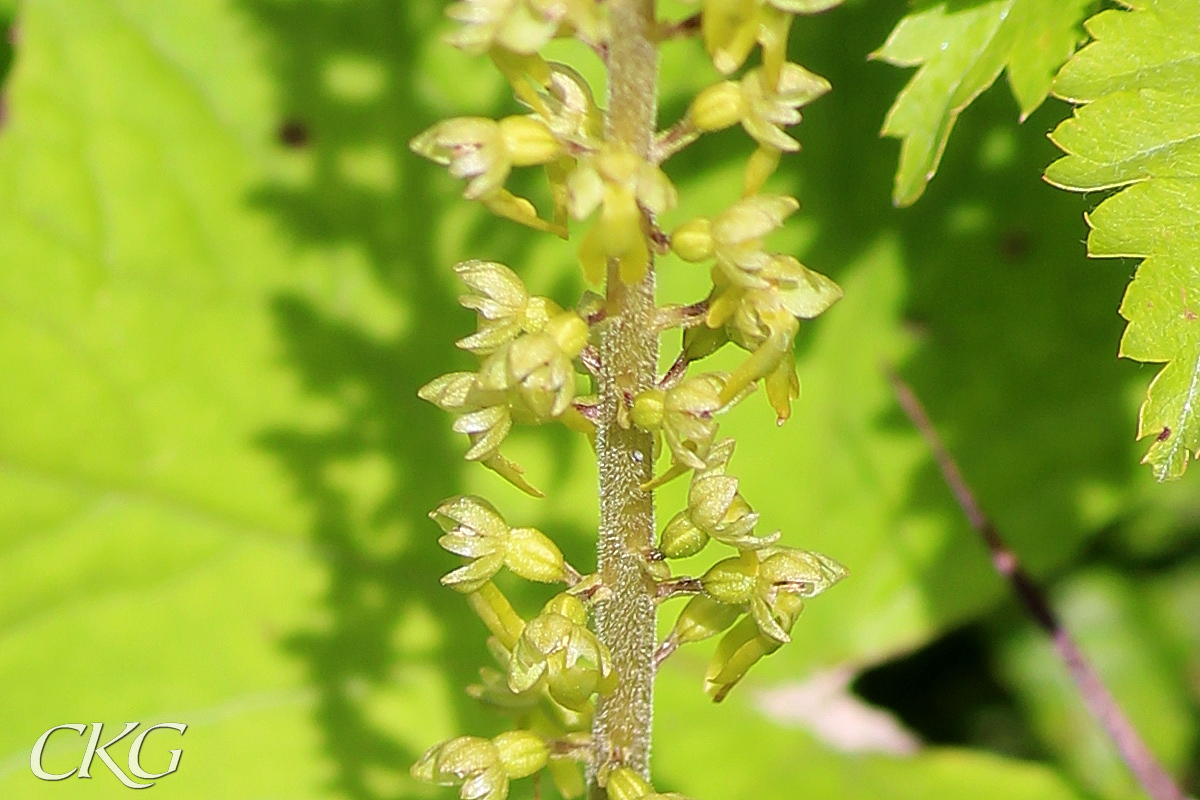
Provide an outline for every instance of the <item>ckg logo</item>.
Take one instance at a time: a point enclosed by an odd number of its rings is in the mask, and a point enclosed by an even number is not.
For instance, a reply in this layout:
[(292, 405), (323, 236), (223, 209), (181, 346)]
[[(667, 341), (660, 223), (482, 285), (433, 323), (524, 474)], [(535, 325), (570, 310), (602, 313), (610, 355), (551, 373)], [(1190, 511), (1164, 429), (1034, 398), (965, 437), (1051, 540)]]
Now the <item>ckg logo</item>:
[[(155, 781), (178, 770), (182, 749), (171, 749), (169, 766), (163, 773), (148, 773), (140, 763), (142, 749), (148, 736), (154, 731), (162, 729), (174, 730), (183, 736), (188, 726), (182, 723), (161, 723), (145, 728), (132, 741), (127, 758), (128, 774), (111, 757), (106, 750), (135, 731), (142, 723), (128, 722), (121, 733), (101, 745), (103, 723), (91, 723), (91, 734), (85, 749), (80, 766), (64, 773), (55, 774), (46, 771), (42, 763), (44, 750), (52, 735), (61, 730), (72, 730), (82, 737), (87, 730), (87, 725), (80, 723), (58, 725), (44, 732), (37, 741), (30, 755), (30, 766), (35, 776), (46, 781), (62, 781), (75, 775), (79, 778), (90, 779), (93, 761), (97, 758), (127, 787), (134, 789), (150, 788)], [(133, 780), (129, 774), (148, 782), (140, 783)]]

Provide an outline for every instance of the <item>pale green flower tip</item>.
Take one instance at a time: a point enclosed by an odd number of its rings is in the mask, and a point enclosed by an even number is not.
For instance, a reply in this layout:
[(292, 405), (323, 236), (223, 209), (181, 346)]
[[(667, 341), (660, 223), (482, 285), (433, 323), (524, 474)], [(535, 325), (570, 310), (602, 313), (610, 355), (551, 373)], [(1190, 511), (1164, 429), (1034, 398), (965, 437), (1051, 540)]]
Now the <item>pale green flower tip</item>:
[(832, 8), (841, 4), (844, 0), (766, 0), (768, 4), (782, 11), (792, 14), (815, 14)]
[(725, 129), (739, 122), (745, 112), (745, 104), (740, 86), (733, 81), (723, 81), (706, 88), (697, 95), (689, 108), (688, 117), (693, 126), (700, 131), (711, 132)]
[(484, 737), (464, 736), (444, 741), (430, 748), (410, 769), (410, 774), (417, 780), (443, 786), (456, 785), (497, 767), (499, 763), (499, 756), (493, 743)]
[(715, 219), (712, 228), (712, 235), (719, 245), (735, 245), (760, 239), (780, 227), (787, 218), (799, 209), (799, 202), (796, 198), (785, 195), (757, 195), (742, 200), (729, 207)]
[(786, 548), (767, 556), (760, 565), (759, 576), (764, 585), (776, 587), (787, 593), (806, 598), (814, 597), (848, 576), (848, 571), (843, 565), (828, 557), (817, 553), (791, 548)]
[(475, 373), (465, 372), (456, 372), (440, 376), (434, 379), (420, 388), (417, 393), (418, 397), (447, 411), (455, 411), (461, 409), (465, 406), (471, 385), (475, 377)]
[(434, 783), (434, 774), (436, 753), (437, 745), (423, 754), (410, 768), (409, 772), (412, 778), (424, 783)]
[(448, 159), (438, 156), (435, 144), (438, 127), (436, 124), (413, 137), (408, 143), (409, 149), (416, 154), (428, 159), (444, 165), (448, 163)]
[(666, 391), (656, 388), (644, 391), (635, 397), (631, 413), (634, 424), (643, 430), (652, 431), (657, 430), (662, 424), (664, 419), (666, 396)]
[(671, 233), (671, 249), (683, 260), (694, 263), (706, 261), (712, 258), (714, 253), (714, 243), (712, 229), (713, 225), (710, 219), (701, 217), (690, 221), (679, 226)]
[(439, 583), (462, 594), (471, 594), (478, 591), (496, 575), (503, 563), (503, 556), (497, 553), (475, 559), (469, 563), (442, 576)]
[(810, 103), (830, 91), (832, 87), (829, 81), (823, 77), (811, 72), (798, 64), (786, 63), (783, 67), (775, 93), (781, 106), (789, 106), (793, 107)]
[(500, 763), (510, 779), (524, 778), (541, 770), (546, 766), (549, 756), (549, 751), (545, 741), (539, 736), (529, 731), (519, 730), (499, 734), (492, 741), (497, 751)]
[(689, 600), (688, 604), (682, 609), (673, 628), (673, 635), (680, 644), (685, 644), (704, 640), (722, 632), (734, 624), (744, 611), (739, 606), (726, 604), (704, 595), (697, 595)]
[(447, 532), (461, 530), (469, 534), (488, 537), (503, 537), (508, 533), (509, 528), (502, 515), (488, 500), (475, 495), (457, 495), (442, 502), (437, 508), (430, 512), (429, 516)]
[(529, 299), (528, 293), (519, 276), (510, 268), (504, 264), (478, 259), (473, 259), (456, 264), (453, 269), (458, 277), (473, 290), (496, 305), (478, 309), (482, 315), (490, 319), (496, 318), (496, 314), (486, 313), (494, 307), (506, 310), (521, 308)]
[(801, 267), (802, 273), (794, 288), (778, 289), (780, 300), (792, 315), (800, 319), (811, 319), (822, 314), (842, 298), (844, 294), (842, 288), (829, 277), (805, 267)]
[(745, 61), (745, 57), (732, 51), (722, 49), (712, 52), (712, 58), (713, 64), (716, 70), (722, 75), (727, 76), (731, 75), (738, 70)]

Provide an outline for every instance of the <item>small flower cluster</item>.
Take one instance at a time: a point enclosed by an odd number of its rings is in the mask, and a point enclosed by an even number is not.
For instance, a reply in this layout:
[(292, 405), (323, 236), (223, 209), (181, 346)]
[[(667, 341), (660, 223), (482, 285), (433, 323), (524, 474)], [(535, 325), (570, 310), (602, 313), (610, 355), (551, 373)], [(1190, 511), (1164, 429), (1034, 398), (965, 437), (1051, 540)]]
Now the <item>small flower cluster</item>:
[[(455, 416), (453, 430), (468, 437), (465, 459), (482, 463), (530, 495), (542, 496), (500, 449), (514, 424), (560, 423), (595, 440), (597, 422), (643, 431), (667, 460), (666, 468), (639, 488), (643, 493), (690, 472), (686, 506), (669, 518), (655, 545), (637, 554), (657, 600), (692, 594), (654, 656), (655, 668), (681, 645), (721, 636), (705, 679), (705, 690), (720, 701), (754, 664), (786, 643), (806, 601), (845, 577), (845, 569), (825, 556), (780, 544), (781, 532), (759, 533), (759, 518), (730, 469), (735, 441), (719, 438), (718, 419), (752, 393), (761, 382), (779, 423), (787, 419), (799, 390), (792, 349), (801, 322), (821, 314), (842, 296), (836, 283), (765, 243), (800, 207), (794, 198), (762, 191), (784, 154), (800, 148), (786, 130), (801, 120), (800, 108), (830, 90), (826, 80), (785, 59), (792, 17), (835, 6), (839, 0), (699, 0), (698, 20), (657, 23), (663, 37), (698, 30), (721, 78), (698, 94), (679, 123), (659, 133), (647, 156), (605, 133), (607, 115), (575, 68), (543, 58), (542, 49), (555, 38), (574, 37), (606, 59), (614, 36), (608, 16), (616, 0), (466, 0), (450, 4), (451, 45), (492, 59), (525, 111), (498, 120), (464, 116), (439, 122), (412, 140), (411, 148), (466, 182), (463, 195), (508, 220), (568, 239), (572, 220), (587, 226), (578, 239), (577, 258), (586, 282), (633, 285), (643, 280), (656, 253), (710, 266), (711, 289), (702, 301), (658, 309), (654, 330), (682, 329), (682, 352), (667, 374), (641, 381), (614, 404), (597, 403), (602, 332), (612, 308), (589, 291), (574, 309), (530, 293), (516, 272), (499, 263), (474, 259), (454, 268), (467, 289), (458, 301), (477, 316), (476, 330), (456, 343), (479, 360), (477, 369), (438, 376), (420, 389), (419, 396)], [(412, 768), (412, 776), (436, 785), (459, 786), (462, 800), (504, 800), (512, 781), (546, 772), (564, 798), (586, 791), (581, 764), (610, 800), (657, 800), (681, 796), (660, 793), (618, 752), (602, 753), (590, 734), (598, 701), (618, 688), (613, 655), (594, 629), (593, 609), (615, 597), (599, 574), (581, 575), (551, 538), (534, 527), (513, 527), (493, 504), (472, 494), (444, 500), (430, 515), (442, 531), (440, 546), (462, 562), (440, 580), (464, 597), (488, 629), (495, 666), (483, 669), (469, 694), (513, 719), (514, 729), (490, 739), (467, 735), (434, 745)], [(661, 164), (701, 135), (739, 125), (755, 142), (738, 199), (718, 213), (685, 221), (666, 233), (657, 222), (677, 205), (677, 191)], [(494, 582), (502, 569), (531, 582), (563, 585), (536, 614), (523, 617)], [(540, 168), (548, 183), (547, 212), (507, 188), (513, 169)], [(671, 562), (698, 554), (712, 541), (734, 550), (697, 577), (672, 575)], [(691, 366), (730, 342), (748, 354), (731, 372), (691, 371)], [(735, 77), (758, 46), (762, 61)]]
[[(582, 794), (583, 780), (578, 762), (587, 756), (595, 698), (616, 688), (610, 652), (587, 625), (591, 606), (606, 597), (595, 576), (581, 578), (571, 567), (562, 564), (560, 553), (547, 541), (541, 541), (533, 550), (554, 555), (534, 559), (539, 565), (527, 573), (542, 582), (561, 580), (573, 585), (553, 598), (529, 621), (522, 618), (494, 582), (474, 576), (471, 581), (443, 580), (467, 595), (468, 601), (492, 634), (488, 643), (499, 668), (480, 669), (481, 683), (467, 688), (472, 697), (514, 718), (515, 731), (490, 741), (468, 736), (442, 742), (430, 749), (411, 770), (415, 778), (444, 785), (460, 785), (463, 800), (486, 797), (502, 800), (508, 792), (508, 781), (546, 770), (564, 798)], [(460, 498), (433, 512), (443, 524), (442, 511), (449, 504), (467, 512), (458, 516), (479, 514), (494, 536), (505, 538), (507, 527), (492, 508), (477, 498)], [(487, 556), (481, 556), (467, 566), (479, 565)], [(527, 576), (519, 567), (509, 563), (515, 573)]]
[(477, 332), (460, 340), (458, 345), (481, 358), (478, 372), (454, 372), (439, 377), (422, 387), (418, 396), (457, 416), (453, 430), (468, 435), (471, 445), (464, 458), (483, 463), (526, 492), (541, 496), (523, 477), (523, 470), (500, 454), (499, 449), (515, 421), (534, 425), (556, 420), (589, 428), (589, 423), (570, 412), (577, 388), (575, 362), (589, 342), (589, 325), (574, 311), (565, 311), (548, 298), (530, 296), (517, 275), (506, 266), (491, 262), (473, 261), (458, 265), (455, 272), (477, 293), (462, 295), (460, 304), (477, 312), (479, 323)]
[(703, 217), (682, 224), (672, 237), (672, 248), (682, 259), (692, 262), (716, 261), (712, 270), (713, 289), (706, 301), (707, 313), (703, 325), (688, 329), (684, 337), (684, 360), (690, 362), (707, 356), (729, 341), (752, 353), (725, 382), (720, 398), (727, 403), (762, 379), (780, 425), (790, 416), (790, 403), (800, 392), (791, 350), (801, 319), (810, 319), (824, 312), (843, 295), (839, 286), (829, 278), (804, 266), (794, 256), (766, 251), (762, 238), (782, 225), (784, 219), (799, 207), (791, 197), (758, 195), (745, 198), (712, 219)]

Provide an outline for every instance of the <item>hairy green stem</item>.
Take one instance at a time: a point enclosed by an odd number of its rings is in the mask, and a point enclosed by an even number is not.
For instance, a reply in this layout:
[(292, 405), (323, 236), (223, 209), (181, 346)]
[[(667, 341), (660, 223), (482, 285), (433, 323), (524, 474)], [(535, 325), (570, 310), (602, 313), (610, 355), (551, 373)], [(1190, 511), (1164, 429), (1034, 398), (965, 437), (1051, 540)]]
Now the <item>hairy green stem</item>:
[[(610, 650), (619, 680), (615, 691), (599, 699), (593, 727), (594, 752), (590, 772), (592, 797), (603, 796), (594, 781), (605, 763), (621, 763), (648, 777), (652, 720), (655, 632), (655, 588), (640, 567), (640, 554), (652, 545), (655, 527), (653, 495), (638, 488), (652, 479), (652, 440), (649, 434), (628, 426), (628, 416), (622, 412), (626, 397), (653, 386), (659, 345), (655, 326), (655, 279), (653, 264), (640, 284), (623, 286), (612, 262), (607, 277), (607, 317), (602, 325), (599, 374), (600, 418), (596, 445), (600, 482), (599, 573), (614, 596), (599, 606), (596, 617), (597, 634)], [(649, 157), (657, 115), (657, 54), (654, 0), (609, 0), (611, 39), (608, 50), (609, 82), (607, 137), (626, 144), (643, 157)]]

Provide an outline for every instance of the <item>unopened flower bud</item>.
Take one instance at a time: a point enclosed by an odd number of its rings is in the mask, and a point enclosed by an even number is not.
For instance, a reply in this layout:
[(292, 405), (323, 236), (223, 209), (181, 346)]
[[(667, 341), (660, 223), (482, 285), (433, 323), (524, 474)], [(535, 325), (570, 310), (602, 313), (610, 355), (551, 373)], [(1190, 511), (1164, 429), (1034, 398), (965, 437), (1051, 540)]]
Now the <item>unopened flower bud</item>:
[(506, 547), (505, 565), (515, 574), (528, 580), (545, 583), (565, 581), (567, 574), (563, 556), (559, 548), (544, 534), (534, 528), (514, 528), (509, 531)]
[(565, 355), (574, 359), (587, 345), (590, 333), (587, 323), (576, 312), (563, 312), (548, 320), (544, 329), (556, 342)]
[(757, 557), (751, 552), (745, 552), (740, 555), (723, 560), (714, 565), (701, 577), (701, 583), (706, 594), (722, 603), (736, 605), (748, 603), (753, 595), (756, 584), (756, 577), (759, 566)]
[(685, 558), (700, 552), (707, 543), (710, 537), (693, 522), (686, 509), (676, 514), (663, 529), (660, 539), (659, 549), (667, 558), (674, 559)]
[(644, 391), (634, 398), (632, 410), (632, 418), (635, 425), (644, 430), (652, 431), (658, 429), (663, 420), (666, 391), (655, 388)]
[(497, 124), (511, 163), (516, 166), (530, 166), (548, 163), (561, 155), (562, 147), (558, 140), (547, 126), (543, 122), (532, 116), (511, 116), (503, 119)]
[(689, 109), (688, 116), (691, 122), (698, 130), (709, 132), (725, 129), (739, 122), (745, 112), (745, 104), (740, 86), (732, 81), (724, 81), (708, 87), (700, 92), (693, 101)]
[(689, 262), (701, 262), (712, 258), (714, 251), (714, 245), (712, 233), (712, 221), (705, 217), (700, 217), (683, 224), (676, 228), (671, 235), (671, 248), (682, 259)]
[(533, 774), (545, 767), (548, 761), (549, 751), (545, 741), (535, 734), (524, 730), (518, 730), (501, 733), (492, 740), (498, 754), (500, 762), (510, 779), (519, 779)]

